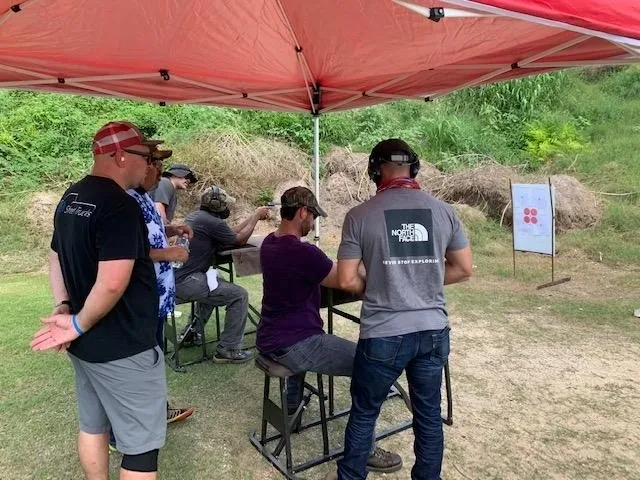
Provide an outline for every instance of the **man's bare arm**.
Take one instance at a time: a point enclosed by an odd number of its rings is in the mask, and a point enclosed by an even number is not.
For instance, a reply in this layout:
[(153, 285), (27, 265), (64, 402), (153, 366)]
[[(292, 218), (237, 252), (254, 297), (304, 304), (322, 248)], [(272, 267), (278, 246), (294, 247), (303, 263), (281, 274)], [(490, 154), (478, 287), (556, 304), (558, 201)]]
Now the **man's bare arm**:
[(110, 312), (124, 293), (129, 284), (135, 260), (130, 259), (120, 260), (100, 261), (98, 264), (98, 269), (96, 281), (91, 290), (86, 300), (82, 309), (77, 315), (80, 328), (85, 331), (91, 328)]
[(360, 267), (361, 259), (348, 259), (346, 260), (338, 260), (337, 267), (338, 280), (339, 288), (343, 290), (358, 294), (363, 293), (366, 285), (365, 278), (362, 274), (364, 267)]
[(245, 245), (253, 233), (258, 221), (268, 218), (269, 207), (260, 207), (248, 218), (239, 225), (231, 229), (237, 233), (236, 238), (233, 244), (238, 246)]
[(52, 292), (54, 298), (54, 302), (56, 305), (65, 300), (69, 300), (69, 296), (64, 281), (58, 255), (54, 250), (50, 250), (49, 257), (49, 279)]
[(185, 248), (178, 246), (171, 247), (160, 249), (151, 249), (149, 253), (151, 260), (155, 263), (163, 261), (170, 262), (185, 262), (188, 258), (188, 252)]
[(445, 254), (446, 261), (445, 266), (445, 273), (444, 284), (447, 285), (468, 280), (472, 276), (473, 272), (472, 256), (470, 247), (460, 249), (451, 251), (449, 249)]
[(161, 217), (163, 224), (166, 225), (170, 222), (167, 221), (166, 210), (166, 205), (160, 202), (155, 202), (155, 205)]
[(188, 238), (191, 239), (193, 238), (193, 232), (191, 227), (186, 224), (181, 225), (165, 225), (165, 232), (168, 237), (177, 236), (187, 235)]
[(81, 311), (74, 315), (58, 312), (41, 319), (44, 325), (33, 337), (30, 345), (33, 350), (38, 351), (54, 348), (58, 351), (64, 351), (70, 343), (92, 327), (108, 314), (119, 300), (128, 286), (135, 260), (125, 260), (99, 261), (97, 278), (87, 298)]
[(338, 274), (337, 266), (336, 262), (333, 262), (333, 265), (330, 271), (324, 279), (322, 280), (321, 285), (330, 288), (339, 289)]

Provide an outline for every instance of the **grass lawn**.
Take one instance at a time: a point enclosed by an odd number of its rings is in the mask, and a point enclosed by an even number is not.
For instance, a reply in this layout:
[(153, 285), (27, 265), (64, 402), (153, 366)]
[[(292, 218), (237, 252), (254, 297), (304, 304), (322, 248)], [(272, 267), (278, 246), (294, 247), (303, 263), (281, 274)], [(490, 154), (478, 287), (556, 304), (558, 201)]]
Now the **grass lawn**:
[[(640, 425), (635, 420), (640, 399), (640, 323), (630, 312), (640, 306), (636, 291), (640, 281), (640, 272), (635, 266), (613, 268), (589, 260), (577, 253), (558, 258), (559, 275), (573, 275), (572, 282), (539, 292), (534, 286), (548, 280), (548, 264), (542, 257), (521, 255), (517, 279), (511, 277), (509, 248), (505, 242), (488, 242), (479, 237), (475, 279), (471, 282), (448, 289), (453, 330), (451, 363), (454, 397), (454, 425), (446, 428), (444, 479), (567, 479), (636, 478), (640, 467)], [(29, 352), (27, 345), (40, 316), (49, 312), (51, 304), (46, 275), (33, 274), (0, 276), (0, 354), (4, 360), (0, 373), (0, 479), (61, 479), (82, 478), (75, 451), (76, 415), (71, 365), (63, 354)], [(183, 375), (168, 370), (169, 396), (174, 405), (193, 405), (197, 411), (189, 420), (169, 427), (167, 444), (159, 456), (162, 479), (272, 479), (281, 478), (248, 442), (247, 433), (258, 428), (261, 409), (262, 375), (252, 364), (225, 366), (208, 363), (189, 367)], [(404, 456), (405, 468), (384, 478), (410, 478), (413, 433), (405, 432), (381, 442), (385, 448), (399, 451)], [(308, 431), (295, 437), (293, 450), (303, 456), (319, 453), (320, 434)], [(390, 401), (384, 406), (383, 425), (408, 417), (400, 401)], [(240, 279), (249, 290), (254, 304), (259, 303), (260, 277)], [(337, 420), (330, 430), (332, 447), (341, 445), (345, 421)], [(358, 336), (354, 324), (337, 320), (338, 333), (353, 339)], [(335, 465), (329, 464), (304, 472), (303, 478), (320, 479)], [(348, 381), (338, 381), (338, 405), (348, 406)], [(112, 478), (116, 478), (120, 455), (112, 455)]]

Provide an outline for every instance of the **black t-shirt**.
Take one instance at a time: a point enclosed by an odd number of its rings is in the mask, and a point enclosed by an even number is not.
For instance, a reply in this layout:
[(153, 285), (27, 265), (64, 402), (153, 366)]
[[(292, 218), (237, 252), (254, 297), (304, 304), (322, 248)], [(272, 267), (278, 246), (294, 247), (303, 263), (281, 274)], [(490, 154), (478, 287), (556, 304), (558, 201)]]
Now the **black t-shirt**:
[(135, 260), (130, 282), (123, 295), (111, 311), (87, 332), (71, 343), (68, 352), (87, 362), (105, 362), (132, 356), (155, 346), (158, 312), (158, 298), (154, 266), (149, 256), (149, 246), (145, 222), (137, 202), (112, 180), (102, 177), (89, 175), (69, 188), (64, 194), (56, 209), (51, 247), (58, 255), (66, 288), (70, 298), (73, 313), (80, 311), (97, 278), (98, 262), (103, 261), (130, 259)]
[(225, 220), (219, 218), (212, 214), (202, 210), (198, 210), (190, 213), (184, 221), (192, 228), (194, 235), (190, 243), (190, 250), (188, 259), (181, 268), (177, 269), (175, 273), (177, 283), (181, 281), (192, 273), (199, 272), (206, 272), (210, 266), (214, 265), (216, 252), (223, 247), (232, 245), (236, 238), (236, 233), (230, 228)]

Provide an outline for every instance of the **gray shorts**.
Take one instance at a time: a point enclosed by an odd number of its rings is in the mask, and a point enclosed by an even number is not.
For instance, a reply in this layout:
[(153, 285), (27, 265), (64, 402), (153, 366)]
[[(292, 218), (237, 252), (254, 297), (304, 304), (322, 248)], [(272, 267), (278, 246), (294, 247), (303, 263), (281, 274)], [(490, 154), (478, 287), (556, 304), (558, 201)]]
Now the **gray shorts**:
[(75, 377), (79, 417), (80, 431), (91, 434), (108, 433), (111, 426), (114, 433), (118, 450), (124, 454), (135, 455), (161, 448), (165, 444), (167, 395), (166, 378), (163, 353), (158, 346), (130, 357), (103, 363), (94, 363), (83, 361), (70, 354), (69, 356), (75, 369)]

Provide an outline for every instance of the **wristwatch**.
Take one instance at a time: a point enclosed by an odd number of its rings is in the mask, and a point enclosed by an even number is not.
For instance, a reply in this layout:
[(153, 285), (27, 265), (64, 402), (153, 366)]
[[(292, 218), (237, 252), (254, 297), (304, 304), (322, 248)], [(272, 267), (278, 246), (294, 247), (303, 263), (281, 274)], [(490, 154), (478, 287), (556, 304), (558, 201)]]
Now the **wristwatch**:
[(55, 308), (59, 307), (63, 305), (67, 305), (67, 306), (71, 307), (71, 301), (69, 300), (64, 300), (55, 305)]

